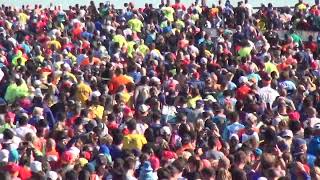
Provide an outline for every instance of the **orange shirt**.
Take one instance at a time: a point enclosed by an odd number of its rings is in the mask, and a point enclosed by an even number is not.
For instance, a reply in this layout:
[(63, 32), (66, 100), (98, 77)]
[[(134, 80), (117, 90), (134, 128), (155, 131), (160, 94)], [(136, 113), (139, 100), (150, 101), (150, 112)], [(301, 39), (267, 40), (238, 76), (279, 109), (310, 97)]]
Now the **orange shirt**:
[(112, 94), (116, 93), (117, 89), (122, 85), (126, 85), (130, 83), (134, 83), (132, 78), (129, 76), (124, 75), (121, 75), (113, 77), (109, 84), (109, 89)]
[(189, 144), (184, 145), (176, 151), (177, 155), (182, 155), (182, 154), (184, 151), (189, 149), (194, 150), (195, 148), (191, 143), (187, 143)]

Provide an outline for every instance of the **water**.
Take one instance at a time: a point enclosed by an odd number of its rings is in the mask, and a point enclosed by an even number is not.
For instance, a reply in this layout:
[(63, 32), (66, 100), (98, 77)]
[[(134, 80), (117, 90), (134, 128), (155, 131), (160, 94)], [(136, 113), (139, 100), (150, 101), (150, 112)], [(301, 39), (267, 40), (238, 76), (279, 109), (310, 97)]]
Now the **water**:
[[(0, 0), (0, 4), (13, 5), (11, 6), (21, 7), (22, 4), (27, 5), (42, 4), (44, 8), (45, 7), (49, 7), (49, 6), (51, 2), (55, 5), (62, 5), (63, 8), (68, 8), (69, 5), (79, 4), (84, 5), (89, 5), (90, 0)], [(275, 6), (293, 6), (296, 2), (297, 4), (298, 0), (271, 0), (265, 1), (249, 0), (249, 3), (254, 7), (259, 7), (262, 3), (267, 4), (270, 2)], [(138, 7), (143, 7), (145, 3), (150, 3), (154, 4), (154, 8), (158, 6), (160, 2), (160, 0), (135, 0), (137, 1), (129, 0), (110, 0), (111, 3), (114, 4), (116, 8), (122, 8), (124, 3), (127, 2), (131, 2), (129, 1), (135, 2), (137, 8)], [(188, 5), (195, 1), (193, 0), (182, 0), (180, 1)], [(207, 0), (209, 6), (213, 3), (217, 4), (218, 0)], [(100, 3), (101, 2), (108, 2), (105, 0), (95, 0), (96, 5)], [(314, 0), (303, 0), (306, 2), (310, 4), (311, 6), (314, 2)], [(231, 2), (234, 6), (237, 4), (238, 0), (230, 0)], [(172, 4), (175, 0), (170, 0)], [(222, 0), (223, 3), (226, 0)]]

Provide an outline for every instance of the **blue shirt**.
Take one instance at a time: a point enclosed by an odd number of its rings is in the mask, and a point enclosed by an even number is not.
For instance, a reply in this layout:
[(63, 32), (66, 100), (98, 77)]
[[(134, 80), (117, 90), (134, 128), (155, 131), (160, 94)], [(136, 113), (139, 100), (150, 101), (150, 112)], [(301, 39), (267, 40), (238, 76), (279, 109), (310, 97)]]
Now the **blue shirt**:
[(286, 89), (286, 90), (291, 91), (295, 91), (296, 90), (296, 86), (293, 82), (289, 80), (285, 80), (285, 81), (279, 83), (279, 85)]
[(308, 150), (307, 152), (312, 155), (316, 156), (320, 154), (320, 136), (315, 136), (317, 137), (313, 137), (310, 142), (308, 146)]
[(223, 139), (227, 141), (231, 135), (236, 133), (241, 129), (245, 128), (246, 127), (238, 122), (236, 122), (232, 124), (227, 126), (224, 130), (223, 133)]

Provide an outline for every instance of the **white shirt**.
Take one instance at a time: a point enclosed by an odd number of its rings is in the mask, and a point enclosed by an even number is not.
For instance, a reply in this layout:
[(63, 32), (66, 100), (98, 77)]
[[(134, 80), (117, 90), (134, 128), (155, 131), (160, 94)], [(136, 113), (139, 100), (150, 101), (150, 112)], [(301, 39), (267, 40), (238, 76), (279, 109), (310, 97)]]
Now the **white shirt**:
[(30, 126), (28, 125), (24, 126), (22, 126), (15, 129), (16, 134), (19, 138), (24, 139), (26, 134), (29, 133), (33, 133), (34, 135), (36, 134), (36, 130)]
[(269, 86), (265, 86), (267, 87), (264, 87), (260, 89), (259, 89), (258, 93), (260, 97), (264, 103), (269, 103), (271, 106), (275, 100), (279, 95), (279, 93), (275, 90)]

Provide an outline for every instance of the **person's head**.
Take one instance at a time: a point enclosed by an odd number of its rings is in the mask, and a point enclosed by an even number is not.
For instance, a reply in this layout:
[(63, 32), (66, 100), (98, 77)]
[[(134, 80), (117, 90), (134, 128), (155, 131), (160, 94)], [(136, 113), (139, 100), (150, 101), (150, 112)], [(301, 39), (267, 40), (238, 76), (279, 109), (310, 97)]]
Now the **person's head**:
[(173, 162), (172, 165), (177, 169), (179, 174), (183, 174), (182, 173), (186, 165), (186, 161), (182, 158), (179, 158)]
[(78, 173), (74, 170), (69, 170), (71, 171), (67, 171), (65, 174), (65, 178), (69, 180), (78, 180)]
[(214, 169), (212, 168), (205, 168), (201, 170), (200, 175), (201, 173), (201, 178), (204, 179), (212, 180), (215, 179), (216, 173)]
[(228, 118), (232, 123), (240, 121), (239, 120), (239, 114), (236, 112), (231, 112), (228, 116)]
[(212, 136), (208, 138), (208, 146), (210, 149), (214, 149), (217, 148), (218, 141), (220, 141), (214, 136)]
[(268, 169), (274, 167), (276, 162), (276, 159), (274, 155), (269, 153), (263, 153), (261, 157), (261, 168), (264, 169)]
[(122, 133), (118, 132), (119, 133), (114, 133), (112, 137), (113, 137), (113, 139), (112, 143), (115, 145), (121, 145), (123, 142), (123, 137)]
[(247, 180), (247, 177), (245, 172), (243, 172), (245, 171), (237, 168), (231, 172), (232, 178), (232, 179), (243, 180)]
[(134, 172), (136, 165), (136, 161), (133, 157), (130, 157), (126, 158), (126, 159), (124, 163), (124, 168), (127, 170), (133, 170)]
[(127, 126), (128, 130), (132, 132), (132, 131), (136, 130), (137, 123), (136, 120), (132, 119), (127, 122)]
[(217, 174), (216, 177), (217, 175), (216, 179), (217, 179), (232, 180), (232, 176), (228, 169), (220, 168), (217, 170)]
[(86, 169), (81, 170), (79, 173), (79, 177), (78, 175), (79, 180), (90, 180), (90, 172)]
[(243, 151), (238, 151), (234, 156), (234, 163), (237, 165), (244, 165), (246, 162), (247, 156), (245, 152)]

